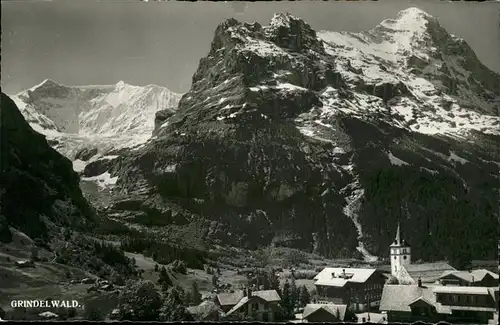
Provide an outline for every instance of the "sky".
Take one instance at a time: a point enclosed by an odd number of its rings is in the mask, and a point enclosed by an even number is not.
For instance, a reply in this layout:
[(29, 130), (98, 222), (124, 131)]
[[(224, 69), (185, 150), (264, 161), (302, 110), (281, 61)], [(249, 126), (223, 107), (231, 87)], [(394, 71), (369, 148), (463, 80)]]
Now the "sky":
[(33, 86), (48, 78), (67, 85), (114, 84), (121, 80), (133, 85), (158, 84), (179, 93), (189, 91), (192, 76), (198, 66), (199, 60), (208, 53), (215, 29), (225, 19), (233, 17), (241, 21), (258, 22), (265, 26), (276, 12), (289, 12), (304, 19), (316, 30), (352, 31), (357, 32), (370, 29), (386, 18), (395, 17), (398, 11), (411, 7), (417, 7), (438, 18), (442, 26), (452, 33), (465, 39), (474, 50), (482, 62), (492, 70), (500, 72), (500, 4), (496, 2), (453, 2), (433, 0), (410, 1), (394, 0), (347, 2), (320, 1), (248, 2), (243, 10), (234, 4), (221, 2), (151, 2), (108, 0), (55, 0), (51, 1), (31, 0), (2, 1), (1, 87), (4, 92), (13, 94)]

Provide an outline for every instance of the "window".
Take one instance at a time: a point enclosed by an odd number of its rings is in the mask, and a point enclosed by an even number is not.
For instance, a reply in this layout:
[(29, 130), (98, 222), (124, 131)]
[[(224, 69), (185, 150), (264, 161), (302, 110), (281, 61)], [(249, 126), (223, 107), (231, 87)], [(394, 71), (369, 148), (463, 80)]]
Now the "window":
[(396, 260), (396, 256), (394, 256), (394, 260)]
[(406, 254), (407, 252), (407, 250), (405, 249), (403, 249), (403, 253)]
[(405, 254), (403, 258), (405, 261), (407, 258), (407, 256)]

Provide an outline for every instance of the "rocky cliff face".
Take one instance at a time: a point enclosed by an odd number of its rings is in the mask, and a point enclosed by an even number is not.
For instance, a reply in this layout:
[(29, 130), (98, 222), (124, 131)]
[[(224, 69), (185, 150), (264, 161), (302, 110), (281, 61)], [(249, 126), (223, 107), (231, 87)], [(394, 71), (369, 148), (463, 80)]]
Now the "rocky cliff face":
[[(387, 247), (393, 238), (397, 220), (401, 220), (417, 259), (472, 257), (476, 259), (494, 257), (498, 211), (499, 161), (492, 151), (499, 146), (498, 123), (498, 95), (494, 91), (500, 77), (477, 63), (465, 83), (479, 85), (475, 91), (443, 91), (442, 74), (425, 75), (434, 68), (431, 54), (422, 52), (422, 40), (435, 47), (444, 65), (450, 62), (439, 48), (457, 48), (453, 52), (469, 51), (465, 45), (449, 44), (453, 39), (423, 12), (413, 8), (403, 12), (394, 21), (386, 21), (372, 31), (361, 35), (322, 33), (320, 38), (306, 22), (287, 14), (276, 14), (268, 27), (229, 19), (218, 27), (208, 55), (201, 59), (189, 92), (181, 98), (177, 112), (161, 115), (161, 125), (145, 145), (114, 160), (110, 172), (118, 179), (109, 213), (115, 217), (154, 224), (160, 220), (165, 231), (198, 227), (197, 239), (203, 242), (254, 247), (271, 244), (291, 246), (333, 257), (348, 256), (359, 250), (367, 260), (387, 255)], [(473, 109), (465, 104), (472, 99), (481, 98), (481, 106)], [(459, 244), (451, 238), (461, 238)]]
[[(0, 205), (1, 232), (5, 231), (7, 225), (19, 229), (31, 237), (48, 240), (51, 226), (64, 225), (77, 229), (91, 225), (94, 218), (94, 211), (83, 197), (79, 187), (79, 176), (73, 171), (71, 162), (49, 146), (45, 137), (32, 129), (26, 121), (12, 100), (2, 92), (1, 99), (0, 138), (1, 150)], [(4, 233), (6, 239), (9, 235)]]

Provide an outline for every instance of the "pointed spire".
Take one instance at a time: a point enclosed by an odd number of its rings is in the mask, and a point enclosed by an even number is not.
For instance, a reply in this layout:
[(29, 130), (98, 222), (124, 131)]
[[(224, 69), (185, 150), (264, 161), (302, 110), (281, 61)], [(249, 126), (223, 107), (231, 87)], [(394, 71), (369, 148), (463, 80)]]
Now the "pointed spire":
[(400, 224), (398, 221), (398, 224), (395, 240), (396, 245), (401, 245), (400, 229)]

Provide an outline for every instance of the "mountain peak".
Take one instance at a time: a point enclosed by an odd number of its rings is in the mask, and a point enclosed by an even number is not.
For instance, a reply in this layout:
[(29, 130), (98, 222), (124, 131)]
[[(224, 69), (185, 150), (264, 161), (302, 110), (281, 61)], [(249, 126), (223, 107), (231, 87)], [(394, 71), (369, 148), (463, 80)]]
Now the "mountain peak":
[(276, 27), (283, 26), (288, 26), (290, 25), (290, 21), (295, 20), (300, 20), (300, 19), (294, 16), (287, 12), (288, 13), (275, 13), (270, 22), (270, 26)]
[(61, 84), (49, 78), (47, 78), (37, 85), (32, 88), (33, 89), (39, 88), (54, 87), (58, 87), (62, 86)]
[(428, 19), (432, 19), (433, 18), (431, 15), (424, 11), (416, 7), (411, 7), (400, 11), (397, 15), (397, 19), (412, 19), (416, 20), (424, 18)]
[(415, 7), (411, 7), (404, 10), (400, 11), (397, 15), (395, 19), (387, 19), (381, 22), (379, 26), (395, 31), (410, 31), (415, 33), (420, 32), (425, 32), (428, 27), (428, 23), (431, 21), (437, 21), (434, 17), (428, 14), (424, 11)]
[(122, 80), (121, 80), (116, 84), (116, 88), (120, 89), (125, 87), (127, 84)]
[(318, 40), (316, 32), (309, 24), (302, 19), (294, 16), (289, 13), (276, 13), (271, 20), (269, 26), (265, 26), (266, 38), (280, 47), (290, 50), (293, 52), (300, 52), (309, 49), (323, 54), (324, 49), (321, 41)]

